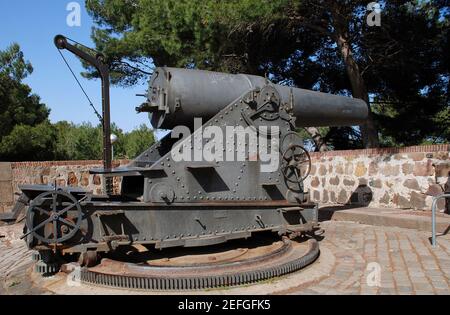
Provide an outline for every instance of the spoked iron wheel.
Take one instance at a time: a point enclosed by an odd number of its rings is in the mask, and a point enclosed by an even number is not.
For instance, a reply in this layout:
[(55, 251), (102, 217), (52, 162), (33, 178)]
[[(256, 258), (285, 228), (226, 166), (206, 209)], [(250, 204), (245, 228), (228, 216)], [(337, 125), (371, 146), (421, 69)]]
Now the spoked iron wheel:
[(43, 193), (32, 201), (26, 215), (26, 222), (27, 232), (21, 237), (24, 238), (30, 234), (38, 240), (46, 244), (55, 246), (64, 242), (72, 238), (78, 231), (82, 222), (82, 210), (79, 201), (72, 195), (64, 191), (55, 190)]
[(291, 183), (301, 183), (307, 178), (310, 173), (312, 164), (310, 156), (306, 149), (299, 145), (295, 144), (291, 144), (284, 152), (282, 158), (282, 162), (281, 169), (284, 176), (287, 181)]

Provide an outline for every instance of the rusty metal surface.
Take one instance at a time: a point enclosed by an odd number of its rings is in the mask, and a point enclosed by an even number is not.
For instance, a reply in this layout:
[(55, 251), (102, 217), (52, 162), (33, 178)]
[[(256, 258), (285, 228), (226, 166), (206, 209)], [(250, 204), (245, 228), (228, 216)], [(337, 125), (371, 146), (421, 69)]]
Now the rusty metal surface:
[[(313, 238), (304, 243), (293, 242), (286, 240), (265, 246), (260, 246), (244, 251), (237, 249), (233, 252), (221, 252), (218, 257), (211, 253), (201, 258), (186, 257), (168, 261), (158, 260), (144, 264), (133, 264), (104, 259), (99, 266), (92, 268), (84, 268), (81, 272), (81, 280), (85, 283), (110, 287), (147, 290), (194, 290), (243, 285), (278, 277), (298, 270), (315, 261), (319, 254), (318, 242)], [(205, 263), (204, 259), (209, 260), (208, 256), (218, 258), (222, 260)], [(193, 263), (197, 259), (199, 264)]]

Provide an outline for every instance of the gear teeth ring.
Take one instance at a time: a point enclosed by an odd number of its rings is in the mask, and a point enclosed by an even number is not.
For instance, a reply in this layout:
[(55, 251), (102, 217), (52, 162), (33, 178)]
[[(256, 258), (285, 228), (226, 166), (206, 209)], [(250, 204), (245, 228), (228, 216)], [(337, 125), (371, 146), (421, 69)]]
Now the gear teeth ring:
[(250, 271), (201, 277), (196, 276), (176, 277), (172, 278), (164, 277), (155, 277), (133, 276), (99, 273), (84, 267), (81, 271), (81, 281), (84, 283), (108, 287), (127, 289), (159, 291), (188, 290), (197, 290), (230, 287), (254, 283), (285, 275), (294, 272), (303, 268), (314, 262), (320, 254), (319, 247), (317, 240), (311, 240), (311, 245), (309, 251), (301, 257), (284, 263), (280, 265), (264, 267)]
[(33, 251), (31, 254), (32, 260), (35, 262), (37, 262), (41, 260), (41, 256), (39, 252), (37, 251)]
[(46, 263), (41, 260), (40, 260), (35, 264), (34, 271), (40, 274), (44, 277), (49, 277), (58, 273), (60, 269), (60, 265), (57, 263)]

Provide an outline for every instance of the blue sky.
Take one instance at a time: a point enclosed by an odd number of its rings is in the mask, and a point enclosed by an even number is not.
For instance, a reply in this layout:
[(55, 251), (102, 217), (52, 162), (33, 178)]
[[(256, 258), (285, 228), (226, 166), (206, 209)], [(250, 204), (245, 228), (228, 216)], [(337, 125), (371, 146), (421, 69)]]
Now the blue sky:
[[(52, 122), (65, 120), (77, 123), (86, 122), (97, 124), (98, 120), (89, 106), (87, 101), (60, 57), (53, 43), (54, 35), (62, 34), (88, 46), (94, 47), (90, 35), (93, 23), (91, 18), (84, 9), (84, 1), (78, 0), (82, 8), (80, 27), (69, 27), (66, 22), (67, 15), (71, 12), (65, 10), (69, 0), (16, 0), (12, 1), (0, 0), (0, 50), (4, 49), (12, 43), (17, 42), (21, 47), (26, 59), (32, 63), (35, 71), (25, 81), (51, 110), (50, 118)], [(132, 88), (111, 87), (111, 118), (123, 131), (129, 131), (143, 123), (149, 125), (147, 114), (136, 114), (135, 107), (143, 103), (143, 98), (134, 96), (138, 93), (144, 93), (147, 87), (143, 85)], [(76, 57), (66, 51), (63, 52), (97, 109), (101, 112), (100, 80), (87, 80), (81, 77), (82, 66)]]

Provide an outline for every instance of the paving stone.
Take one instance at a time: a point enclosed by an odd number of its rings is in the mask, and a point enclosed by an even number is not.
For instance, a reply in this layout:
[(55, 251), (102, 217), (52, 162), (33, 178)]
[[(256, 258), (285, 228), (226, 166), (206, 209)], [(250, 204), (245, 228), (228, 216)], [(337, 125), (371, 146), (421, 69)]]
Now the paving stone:
[[(438, 247), (432, 248), (429, 244), (429, 233), (393, 227), (369, 226), (351, 222), (335, 221), (321, 222), (325, 232), (324, 238), (320, 243), (321, 248), (327, 248), (335, 258), (335, 264), (329, 275), (319, 281), (294, 290), (291, 294), (380, 294), (384, 295), (403, 294), (441, 294), (450, 295), (450, 235), (439, 236)], [(24, 277), (24, 268), (31, 265), (31, 257), (23, 241), (14, 241), (6, 242), (0, 239), (0, 294), (19, 294), (24, 292), (31, 293), (30, 289), (25, 289), (26, 283), (17, 286), (16, 290), (9, 290), (3, 285), (9, 281), (4, 275)], [(42, 290), (37, 292), (42, 295)], [(4, 227), (0, 227), (0, 233)]]

